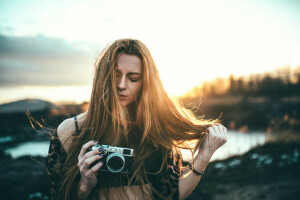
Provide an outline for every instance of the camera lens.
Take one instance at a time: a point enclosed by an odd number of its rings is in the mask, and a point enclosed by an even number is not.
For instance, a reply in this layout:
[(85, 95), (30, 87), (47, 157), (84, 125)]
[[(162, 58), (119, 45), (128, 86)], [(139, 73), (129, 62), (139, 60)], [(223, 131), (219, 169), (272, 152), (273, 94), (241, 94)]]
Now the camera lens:
[(114, 154), (110, 154), (107, 158), (107, 163), (106, 161), (107, 167), (111, 172), (112, 172), (116, 173), (121, 171), (124, 167), (125, 163), (125, 159), (121, 154), (117, 153), (112, 153)]

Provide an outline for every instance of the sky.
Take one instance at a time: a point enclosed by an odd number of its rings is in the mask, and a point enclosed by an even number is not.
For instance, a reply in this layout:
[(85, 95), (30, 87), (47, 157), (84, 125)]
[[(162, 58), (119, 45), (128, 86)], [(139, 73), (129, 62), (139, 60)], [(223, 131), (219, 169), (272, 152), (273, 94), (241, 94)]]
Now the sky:
[(157, 66), (165, 89), (172, 96), (181, 95), (204, 81), (211, 80), (217, 77), (226, 77), (232, 74), (237, 76), (268, 71), (287, 66), (295, 67), (300, 65), (300, 0), (253, 0), (249, 1), (229, 0), (192, 1), (188, 0), (113, 0), (107, 1), (97, 0), (54, 0), (50, 1), (42, 0), (1, 0), (0, 5), (0, 104), (27, 98), (38, 98), (54, 102), (71, 101), (78, 103), (89, 101), (93, 77), (94, 63), (100, 53), (107, 44), (117, 39), (130, 37), (141, 40), (150, 50)]

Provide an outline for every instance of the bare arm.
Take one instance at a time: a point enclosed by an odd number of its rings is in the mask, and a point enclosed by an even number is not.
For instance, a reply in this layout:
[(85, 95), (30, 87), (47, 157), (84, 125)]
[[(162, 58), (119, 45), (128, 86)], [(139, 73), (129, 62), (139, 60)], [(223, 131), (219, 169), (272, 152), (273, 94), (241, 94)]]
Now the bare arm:
[[(213, 126), (208, 128), (207, 132), (207, 136), (204, 140), (199, 149), (199, 152), (195, 158), (194, 163), (194, 169), (199, 172), (204, 171), (207, 166), (214, 152), (220, 147), (227, 142), (227, 130), (224, 126), (220, 124), (217, 124)], [(199, 176), (194, 173), (190, 173), (188, 176), (179, 180), (179, 199), (184, 199), (188, 197), (193, 191), (199, 182), (201, 178), (201, 176)], [(190, 169), (186, 169), (183, 173), (184, 174), (188, 173)]]
[(78, 185), (77, 200), (84, 200), (88, 199), (89, 196), (91, 192), (91, 189), (88, 188), (84, 186), (81, 182), (81, 180)]
[[(193, 191), (201, 179), (202, 176), (196, 175), (195, 173), (191, 173), (185, 178), (181, 178), (179, 181), (179, 199), (184, 199), (188, 197)], [(199, 153), (197, 156), (194, 161), (194, 169), (199, 172), (201, 172), (206, 169), (207, 166), (212, 155), (213, 154), (209, 155), (203, 155)], [(192, 170), (188, 168), (183, 172), (183, 176), (184, 175), (190, 172)]]
[[(97, 143), (97, 141), (90, 141), (83, 145), (79, 155), (78, 156), (78, 166), (80, 173), (81, 177), (77, 187), (77, 198), (75, 199), (82, 200), (87, 200), (93, 188), (97, 184), (96, 174), (98, 170), (103, 164), (100, 162), (91, 168), (89, 167), (91, 163), (95, 162), (97, 160), (101, 159), (102, 153), (99, 149), (95, 149), (92, 151), (88, 151), (88, 148)], [(72, 118), (65, 120), (58, 126), (57, 131), (59, 138), (57, 141), (61, 140), (64, 145), (61, 149), (65, 149), (67, 153), (72, 144), (71, 140), (67, 140), (70, 136), (75, 134), (75, 128), (74, 121)]]

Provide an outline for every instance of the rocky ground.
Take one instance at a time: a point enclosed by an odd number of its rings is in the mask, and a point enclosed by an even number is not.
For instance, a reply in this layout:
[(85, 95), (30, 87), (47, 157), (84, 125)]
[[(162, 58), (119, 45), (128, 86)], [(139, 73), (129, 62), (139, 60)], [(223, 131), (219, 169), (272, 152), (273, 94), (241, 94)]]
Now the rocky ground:
[(45, 170), (45, 158), (41, 157), (36, 157), (32, 158), (28, 156), (21, 157), (17, 159), (13, 159), (9, 156), (0, 153), (1, 158), (0, 159), (0, 199), (4, 200), (8, 200), (42, 199), (48, 199), (49, 178), (48, 177)]
[[(300, 195), (300, 160), (299, 156), (300, 148), (300, 143), (268, 143), (263, 146), (254, 148), (242, 156), (236, 156), (223, 160), (211, 162), (207, 168), (205, 174), (192, 194), (188, 199), (191, 200), (197, 199), (216, 200), (230, 200), (241, 199), (243, 200), (270, 199), (274, 200), (279, 199), (297, 199)], [(0, 152), (0, 199), (4, 200), (33, 199), (48, 199), (49, 191), (49, 181), (44, 166), (45, 158), (39, 157), (32, 158), (27, 156), (16, 159), (12, 159), (11, 157)]]
[(269, 199), (271, 200), (296, 199), (300, 198), (300, 160), (299, 156), (300, 148), (300, 143), (268, 143), (263, 146), (254, 148), (242, 156), (235, 156), (225, 160), (212, 162), (208, 166), (205, 174), (192, 194), (188, 199), (192, 200), (197, 199), (216, 200), (227, 199), (231, 200), (240, 199), (244, 200)]

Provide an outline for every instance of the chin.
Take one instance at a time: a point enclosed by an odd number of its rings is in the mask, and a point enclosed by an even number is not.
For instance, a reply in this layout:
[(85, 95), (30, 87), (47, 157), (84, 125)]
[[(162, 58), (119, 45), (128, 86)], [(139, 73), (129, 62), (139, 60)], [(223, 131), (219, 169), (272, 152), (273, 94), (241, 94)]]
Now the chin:
[(128, 105), (125, 103), (121, 103), (121, 107), (126, 107)]
[(122, 107), (126, 107), (129, 108), (135, 105), (135, 101), (121, 101), (120, 103)]
[(121, 101), (120, 103), (122, 107), (127, 107), (130, 103), (126, 101)]

